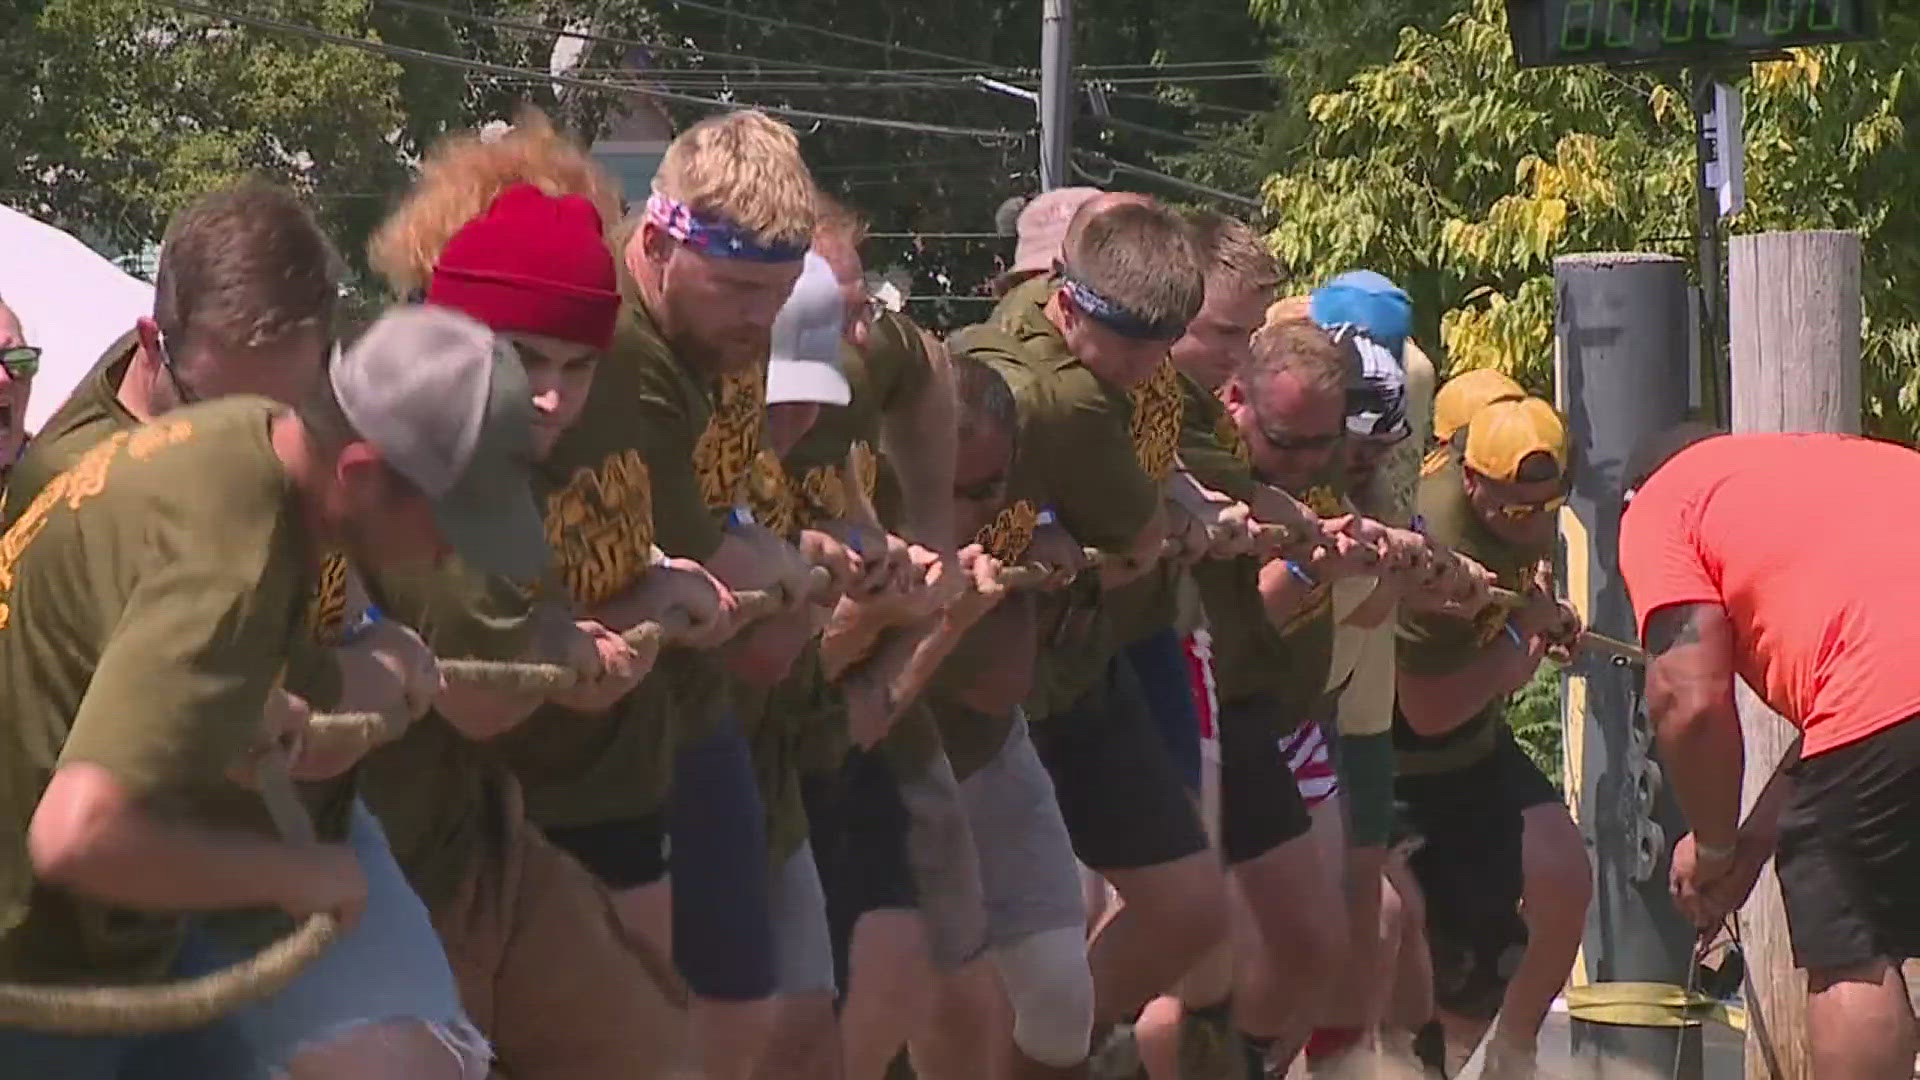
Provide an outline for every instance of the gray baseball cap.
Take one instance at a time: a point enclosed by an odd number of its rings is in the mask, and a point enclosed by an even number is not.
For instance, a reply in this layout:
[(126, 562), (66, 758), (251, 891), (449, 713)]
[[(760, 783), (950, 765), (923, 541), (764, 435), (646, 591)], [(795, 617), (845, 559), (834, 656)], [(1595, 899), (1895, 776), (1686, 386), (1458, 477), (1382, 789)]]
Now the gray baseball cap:
[(773, 323), (767, 382), (767, 404), (810, 403), (844, 406), (851, 401), (851, 388), (839, 366), (844, 340), (846, 313), (840, 286), (828, 261), (811, 251), (805, 257), (802, 273)]
[(508, 342), (471, 317), (443, 307), (404, 306), (390, 309), (330, 366), (329, 378), (337, 403), (357, 434), (378, 448), (389, 465), (432, 500), (436, 519), (446, 539), (463, 561), (484, 572), (522, 581), (535, 580), (551, 558), (531, 484), (534, 410), (523, 365)]

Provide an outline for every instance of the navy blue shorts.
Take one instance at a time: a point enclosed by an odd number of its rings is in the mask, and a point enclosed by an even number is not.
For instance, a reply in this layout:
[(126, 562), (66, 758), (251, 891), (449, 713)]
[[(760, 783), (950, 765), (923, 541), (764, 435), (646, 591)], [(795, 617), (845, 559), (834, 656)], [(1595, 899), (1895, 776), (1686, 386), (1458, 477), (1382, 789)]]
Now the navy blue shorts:
[(1180, 636), (1170, 627), (1144, 637), (1125, 647), (1123, 654), (1133, 668), (1148, 711), (1174, 765), (1188, 791), (1197, 793), (1200, 789), (1202, 772), (1201, 736), (1198, 711), (1193, 697), (1192, 674)]
[(718, 732), (682, 747), (676, 757), (674, 783), (667, 810), (674, 960), (692, 992), (709, 1000), (748, 1001), (771, 997), (777, 987), (768, 846), (763, 805), (747, 742), (731, 717)]

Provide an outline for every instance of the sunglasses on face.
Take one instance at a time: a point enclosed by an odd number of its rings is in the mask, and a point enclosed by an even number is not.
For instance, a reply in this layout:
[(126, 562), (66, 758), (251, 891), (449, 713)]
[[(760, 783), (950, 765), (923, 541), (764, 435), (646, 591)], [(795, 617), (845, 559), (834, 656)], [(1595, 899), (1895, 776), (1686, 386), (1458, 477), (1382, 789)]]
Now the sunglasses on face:
[(1311, 453), (1331, 450), (1340, 444), (1347, 436), (1344, 430), (1309, 436), (1293, 435), (1256, 418), (1256, 429), (1262, 440), (1274, 451), (1285, 453)]
[(1563, 494), (1536, 502), (1505, 504), (1499, 507), (1499, 514), (1513, 521), (1527, 520), (1537, 514), (1555, 512), (1567, 503), (1567, 496)]
[(30, 346), (17, 346), (0, 350), (0, 368), (4, 368), (8, 376), (15, 379), (23, 379), (31, 377), (38, 372), (42, 355), (42, 349)]

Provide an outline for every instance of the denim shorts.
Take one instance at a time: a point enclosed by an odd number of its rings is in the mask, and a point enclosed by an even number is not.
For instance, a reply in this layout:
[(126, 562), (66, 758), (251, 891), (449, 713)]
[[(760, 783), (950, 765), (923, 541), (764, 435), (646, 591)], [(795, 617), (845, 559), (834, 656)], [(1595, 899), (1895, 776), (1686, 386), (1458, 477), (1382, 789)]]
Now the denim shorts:
[[(58, 1077), (62, 1080), (154, 1080), (187, 1076), (263, 1080), (286, 1066), (301, 1049), (329, 1040), (363, 1024), (408, 1020), (427, 1023), (474, 1075), (483, 1075), (489, 1055), (483, 1037), (464, 1017), (451, 969), (426, 911), (395, 862), (379, 824), (362, 803), (355, 802), (349, 836), (368, 884), (367, 905), (354, 929), (334, 943), (281, 994), (242, 1009), (201, 1030), (148, 1037), (72, 1037), (0, 1030), (0, 1078)], [(258, 950), (257, 938), (235, 932), (237, 921), (215, 916), (194, 922), (173, 973), (176, 978), (197, 977), (246, 959)]]

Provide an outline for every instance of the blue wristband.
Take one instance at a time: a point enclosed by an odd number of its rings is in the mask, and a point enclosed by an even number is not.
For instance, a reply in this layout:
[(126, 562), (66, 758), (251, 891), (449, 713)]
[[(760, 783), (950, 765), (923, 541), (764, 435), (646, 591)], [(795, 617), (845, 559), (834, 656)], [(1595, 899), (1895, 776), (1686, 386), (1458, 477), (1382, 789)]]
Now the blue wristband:
[(1308, 572), (1297, 563), (1292, 560), (1283, 560), (1286, 568), (1291, 576), (1300, 583), (1310, 589), (1318, 587), (1320, 583)]
[(1035, 526), (1056, 524), (1057, 520), (1057, 516), (1052, 508), (1045, 508), (1038, 512), (1035, 518)]
[(1510, 621), (1503, 625), (1503, 630), (1510, 641), (1524, 653), (1529, 651), (1528, 645)]
[(352, 623), (343, 626), (337, 637), (336, 642), (338, 646), (352, 646), (367, 637), (384, 618), (384, 613), (376, 606), (369, 603)]
[(729, 528), (756, 524), (752, 511), (747, 506), (734, 506), (728, 510), (726, 524)]

